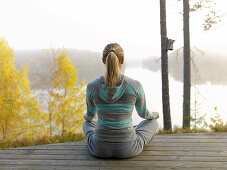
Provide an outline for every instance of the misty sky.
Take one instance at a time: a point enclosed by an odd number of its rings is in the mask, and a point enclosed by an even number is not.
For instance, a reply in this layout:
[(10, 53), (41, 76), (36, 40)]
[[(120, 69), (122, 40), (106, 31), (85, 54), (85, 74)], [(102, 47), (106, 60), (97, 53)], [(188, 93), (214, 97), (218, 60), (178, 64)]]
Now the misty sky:
[[(5, 36), (11, 46), (15, 49), (34, 49), (56, 47), (62, 47), (78, 49), (86, 49), (94, 51), (102, 51), (106, 44), (113, 42), (118, 42), (124, 49), (126, 57), (131, 58), (141, 58), (153, 56), (160, 56), (160, 40), (159, 1), (145, 0), (54, 0), (0, 0), (0, 14), (1, 18), (0, 25), (0, 37)], [(225, 45), (227, 44), (225, 29), (227, 29), (226, 18), (212, 30), (208, 32), (203, 32), (202, 27), (202, 20), (204, 16), (202, 12), (191, 13), (191, 40), (192, 46), (196, 46), (200, 48), (207, 48), (221, 51), (226, 53)], [(182, 37), (182, 15), (178, 13), (182, 11), (182, 3), (175, 0), (167, 0), (167, 17), (168, 37), (176, 40), (175, 49), (182, 47), (183, 42)], [(216, 9), (226, 10), (225, 0), (216, 0), (217, 4)]]

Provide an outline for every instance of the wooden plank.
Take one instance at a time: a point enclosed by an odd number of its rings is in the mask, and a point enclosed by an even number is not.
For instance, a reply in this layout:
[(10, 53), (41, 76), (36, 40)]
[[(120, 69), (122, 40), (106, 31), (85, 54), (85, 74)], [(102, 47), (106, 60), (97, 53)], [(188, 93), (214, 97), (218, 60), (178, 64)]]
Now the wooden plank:
[[(166, 140), (157, 140), (151, 141), (153, 142), (147, 145), (156, 146), (164, 146), (162, 145), (169, 146), (194, 146), (196, 142), (197, 147), (198, 146), (227, 146), (227, 141), (220, 140), (219, 139), (217, 143), (216, 141), (218, 140), (210, 139), (211, 140), (203, 139), (199, 140), (183, 139), (179, 139), (177, 140), (173, 139), (170, 139)], [(74, 147), (75, 149), (78, 148), (86, 148), (87, 146), (87, 144), (85, 143), (80, 143), (78, 146), (76, 142), (74, 143), (67, 143), (51, 144), (45, 145), (27, 146), (23, 147), (11, 148), (9, 149), (21, 149), (38, 148), (53, 148), (60, 149), (61, 147), (64, 148), (69, 148)], [(174, 144), (171, 144), (172, 143)]]
[(189, 138), (170, 138), (166, 139), (156, 139), (152, 140), (151, 144), (152, 143), (226, 143), (227, 141), (227, 139), (220, 139), (208, 138), (210, 139), (206, 138), (207, 139), (201, 138), (196, 139), (192, 138), (191, 139)]
[(95, 161), (89, 160), (91, 161), (81, 160), (15, 160), (11, 159), (7, 160), (6, 159), (4, 160), (0, 160), (0, 165), (38, 165), (36, 166), (43, 165), (50, 165), (55, 166), (59, 165), (72, 166), (91, 166), (99, 166), (100, 162), (101, 161)]
[[(223, 152), (209, 151), (199, 151), (201, 152), (195, 151), (144, 151), (139, 155), (145, 155), (145, 156), (149, 155), (162, 156), (168, 155), (179, 156), (206, 156), (221, 157), (225, 157), (227, 156), (227, 152)], [(2, 156), (11, 155), (41, 155), (39, 154), (50, 156), (48, 157), (52, 157), (52, 155), (75, 155), (73, 156), (79, 155), (83, 156), (90, 155), (89, 151), (85, 152), (87, 153), (83, 153), (80, 151), (75, 151), (75, 152), (70, 151), (62, 152), (41, 152), (35, 151), (32, 153), (28, 153), (21, 151), (23, 152), (13, 152), (5, 154), (0, 155)]]
[(223, 146), (217, 147), (219, 146), (214, 147), (210, 147), (206, 146), (202, 147), (200, 146), (196, 147), (198, 146), (191, 147), (193, 146), (186, 147), (176, 146), (147, 146), (143, 149), (146, 150), (159, 150), (157, 151), (164, 150), (175, 150), (190, 151), (190, 150), (193, 151), (191, 150), (198, 151), (226, 151), (227, 153), (227, 147), (221, 147)]
[(212, 132), (208, 133), (187, 133), (173, 134), (165, 134), (155, 135), (158, 136), (227, 136), (227, 132)]
[(227, 148), (227, 142), (225, 143), (217, 143), (213, 142), (207, 143), (200, 142), (196, 143), (185, 143), (187, 142), (183, 143), (178, 142), (176, 143), (152, 143), (144, 147), (164, 146), (169, 147), (169, 146), (184, 147), (207, 147), (205, 146), (214, 147), (223, 147)]
[(213, 135), (212, 137), (212, 135), (196, 136), (192, 136), (190, 135), (186, 136), (184, 135), (180, 136), (172, 135), (166, 136), (162, 135), (164, 136), (160, 135), (157, 135), (153, 138), (156, 139), (167, 139), (172, 138), (177, 139), (181, 138), (182, 139), (193, 139), (191, 138), (196, 139), (227, 139), (227, 134), (226, 136), (220, 135), (221, 136), (217, 135)]
[(7, 150), (0, 150), (0, 155), (3, 154), (1, 155), (8, 154), (31, 154), (29, 155), (34, 154), (44, 154), (48, 155), (61, 154), (90, 154), (89, 150), (88, 149), (78, 150), (72, 150), (74, 149), (66, 150), (50, 150), (52, 149), (40, 150), (36, 149), (32, 150), (13, 150), (7, 149), (9, 150), (5, 149)]
[[(182, 138), (177, 139), (173, 139), (169, 138), (170, 139), (156, 139), (152, 140), (151, 144), (154, 143), (218, 143), (216, 144), (221, 143), (227, 143), (227, 139), (180, 139)], [(87, 143), (84, 141), (79, 143), (75, 142), (59, 143), (55, 144), (39, 145), (33, 146), (17, 147), (18, 148), (40, 147), (43, 146), (48, 147), (46, 146), (50, 147), (59, 146), (87, 146)]]
[[(166, 145), (161, 146), (149, 145), (144, 147), (144, 150), (154, 150), (158, 151), (165, 150), (180, 150), (184, 151), (185, 150), (189, 151), (189, 150), (206, 151), (226, 151), (227, 153), (227, 147), (225, 146), (191, 146), (180, 146), (182, 144), (179, 144), (179, 146), (165, 146)], [(88, 150), (87, 146), (74, 146), (76, 147), (68, 148), (26, 148), (22, 149), (17, 148), (11, 149), (2, 149), (0, 152), (0, 154), (5, 152), (15, 150), (15, 152), (25, 150), (23, 151), (28, 151), (32, 152), (36, 150), (38, 151), (39, 150), (49, 151), (52, 150), (57, 151), (57, 150), (61, 151), (72, 150), (79, 150), (84, 151)]]
[(223, 168), (212, 168), (208, 167), (204, 168), (192, 168), (174, 167), (157, 167), (152, 166), (145, 167), (147, 166), (139, 167), (134, 167), (136, 166), (130, 167), (116, 167), (117, 166), (111, 167), (101, 167), (91, 166), (93, 167), (85, 166), (69, 166), (65, 165), (61, 166), (56, 166), (44, 165), (46, 166), (38, 165), (1, 165), (0, 170), (51, 170), (55, 169), (66, 170), (103, 170), (116, 170), (116, 169), (117, 168), (117, 170), (173, 170), (173, 169), (176, 170), (223, 170)]
[[(173, 142), (177, 140), (177, 141), (182, 142), (219, 142), (217, 143), (227, 142), (227, 134), (226, 132), (226, 136), (221, 135), (217, 136), (216, 135), (210, 136), (212, 135), (196, 136), (198, 135), (194, 136), (187, 135), (189, 136), (180, 135), (182, 136), (171, 134), (173, 135), (156, 135), (152, 141), (153, 142)], [(86, 141), (77, 141), (75, 142), (60, 143), (52, 144), (45, 144), (48, 145), (86, 145)], [(206, 140), (209, 139), (208, 141)]]
[[(0, 167), (0, 170), (8, 170), (12, 168), (12, 169), (29, 170), (27, 169), (38, 170), (43, 170), (41, 169), (48, 170), (58, 169), (65, 170), (97, 170), (116, 170), (116, 168), (117, 167), (105, 167), (101, 168), (97, 167), (88, 167), (82, 166), (84, 167), (67, 166), (31, 166), (25, 166), (18, 165), (11, 167), (12, 166), (8, 166)], [(125, 168), (118, 167), (117, 169), (120, 170), (151, 170), (149, 169), (156, 170), (171, 170), (173, 169), (167, 168), (163, 168), (139, 167), (123, 167)], [(192, 170), (198, 170), (196, 169), (189, 169)]]
[[(165, 155), (158, 156), (154, 155), (139, 155), (139, 156), (127, 159), (125, 160), (130, 161), (138, 160), (143, 161), (169, 161), (182, 161), (201, 162), (201, 161), (205, 162), (209, 161), (222, 162), (227, 162), (227, 157), (207, 156), (193, 156), (175, 155), (177, 156), (169, 155), (171, 156)], [(0, 155), (0, 160), (11, 160), (9, 159), (16, 160), (60, 160), (84, 160), (88, 161), (91, 160), (95, 160), (99, 161), (103, 159), (101, 159), (97, 158), (90, 155)]]
[(142, 156), (138, 156), (133, 158), (128, 159), (128, 161), (181, 161), (198, 162), (227, 162), (227, 157), (210, 157), (212, 156), (208, 157), (204, 156), (205, 157), (197, 156), (198, 157), (194, 156), (184, 156), (180, 155), (174, 156), (165, 156), (167, 155), (160, 156), (156, 156), (150, 155), (146, 156), (140, 155)]
[[(208, 146), (217, 147), (227, 147), (227, 142), (225, 143), (218, 143), (212, 142), (206, 143), (202, 142), (194, 143), (186, 142), (182, 143), (178, 142), (173, 142), (167, 143), (167, 142), (165, 143), (153, 143), (149, 144), (146, 146), (144, 147), (164, 146), (174, 146), (193, 147), (193, 146), (200, 147)], [(38, 146), (21, 147), (13, 148), (8, 148), (11, 149), (18, 150), (22, 149), (26, 150), (27, 149), (56, 149), (60, 150), (69, 149), (86, 149), (88, 148), (87, 145), (40, 145)]]
[(196, 151), (168, 151), (165, 150), (161, 151), (145, 151), (147, 150), (143, 151), (140, 155), (170, 155), (187, 156), (212, 156), (223, 157), (227, 156), (227, 152), (223, 151), (198, 151), (200, 152)]
[[(27, 166), (20, 165), (10, 166), (5, 166), (5, 165), (0, 167), (0, 170), (7, 170), (11, 169), (28, 170), (32, 169), (33, 170), (51, 170), (55, 169), (68, 170), (104, 170), (116, 170), (116, 167), (94, 167), (90, 167), (82, 166), (84, 167), (68, 166), (47, 166), (49, 165), (43, 166), (36, 166), (38, 165), (32, 166), (33, 165)], [(117, 170), (173, 170), (173, 168), (163, 167), (152, 167), (148, 166), (150, 167), (117, 167)], [(183, 170), (222, 170), (224, 169), (216, 168), (183, 168)], [(174, 168), (174, 170), (182, 170), (182, 168)]]
[(51, 170), (55, 169), (54, 170), (58, 169), (63, 170), (99, 170), (101, 169), (97, 166), (69, 166), (65, 165), (61, 166), (45, 165), (46, 166), (38, 165), (1, 165), (0, 168), (0, 170)]
[[(203, 151), (193, 150), (193, 151), (189, 149), (189, 150), (184, 149), (178, 150), (180, 149), (176, 150), (172, 149), (173, 150), (168, 150), (162, 149), (164, 150), (145, 150), (140, 154), (147, 155), (161, 155), (165, 154), (172, 155), (183, 155), (185, 154), (190, 155), (194, 155), (207, 156), (205, 155), (212, 156), (227, 156), (227, 152), (226, 150), (218, 151)], [(90, 154), (89, 150), (75, 150), (69, 149), (71, 150), (0, 150), (0, 155), (12, 154), (23, 155), (35, 155), (39, 154), (48, 155), (53, 155), (62, 154), (66, 155), (70, 154), (77, 155), (85, 155)]]
[(129, 167), (127, 166), (136, 167), (168, 167), (173, 168), (177, 167), (190, 168), (227, 168), (227, 162), (200, 162), (180, 161), (136, 161), (116, 160), (95, 161), (87, 161), (79, 160), (81, 161), (75, 160), (0, 160), (0, 165), (26, 165), (26, 166), (30, 165), (35, 166), (33, 165), (41, 166), (39, 165), (46, 166), (50, 165), (59, 166), (57, 165), (64, 166), (89, 166), (110, 167), (116, 167), (117, 170), (118, 168), (119, 167)]
[(227, 137), (223, 136), (200, 136), (202, 137), (198, 136), (165, 136), (161, 137), (156, 137), (152, 139), (227, 139)]
[(88, 149), (88, 146), (86, 145), (78, 145), (80, 146), (76, 145), (49, 145), (51, 146), (43, 145), (38, 145), (40, 146), (35, 146), (21, 147), (13, 148), (1, 149), (4, 150), (35, 150), (33, 149), (42, 150), (67, 150), (71, 149), (78, 150)]
[[(150, 167), (118, 167), (117, 170), (173, 170), (173, 168), (167, 167), (152, 167), (148, 166)], [(182, 168), (174, 168), (174, 170), (183, 170), (181, 169), (186, 170), (224, 170), (222, 169), (218, 169), (214, 168), (216, 169), (210, 168), (184, 168), (180, 167)], [(100, 170), (116, 170), (116, 167), (102, 167), (104, 168), (100, 168)]]
[(44, 155), (40, 154), (32, 155), (21, 155), (9, 154), (7, 155), (0, 155), (0, 160), (8, 159), (6, 160), (13, 159), (18, 160), (22, 159), (33, 160), (100, 160), (100, 159), (95, 157), (90, 154), (84, 155), (77, 154), (77, 155), (72, 154), (64, 155), (66, 154), (50, 155)]
[(180, 161), (129, 161), (101, 161), (100, 164), (100, 166), (108, 166), (125, 167), (129, 166), (136, 167), (144, 167), (142, 166), (151, 167), (168, 167), (173, 168), (177, 167), (188, 168), (227, 168), (227, 162), (198, 162)]

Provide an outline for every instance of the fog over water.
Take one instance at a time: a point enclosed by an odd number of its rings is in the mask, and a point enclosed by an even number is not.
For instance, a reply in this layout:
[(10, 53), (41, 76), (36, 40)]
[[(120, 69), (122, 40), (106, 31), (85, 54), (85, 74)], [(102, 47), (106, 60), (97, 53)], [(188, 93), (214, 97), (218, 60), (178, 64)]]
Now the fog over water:
[[(221, 51), (206, 49), (207, 50), (200, 49), (193, 47), (192, 49), (191, 56), (192, 60), (191, 67), (192, 84), (198, 84), (200, 85), (208, 83), (208, 82), (214, 85), (222, 85), (226, 86), (227, 84), (227, 70), (226, 66), (227, 62), (227, 50), (225, 51)], [(180, 49), (175, 51), (169, 54), (169, 74), (176, 80), (182, 82), (183, 78), (183, 48)], [(160, 57), (149, 57), (145, 59), (144, 59), (142, 63), (143, 67), (155, 72), (160, 71), (161, 67), (161, 61)]]
[[(210, 122), (210, 117), (214, 117), (216, 113), (214, 110), (214, 107), (218, 106), (218, 111), (222, 116), (224, 123), (227, 119), (227, 108), (226, 104), (227, 98), (227, 86), (221, 85), (213, 85), (210, 83), (205, 83), (207, 84), (196, 85), (197, 91), (192, 85), (191, 98), (191, 109), (193, 109), (195, 106), (194, 102), (195, 100), (194, 94), (196, 93), (197, 95), (196, 99), (199, 104), (197, 117), (206, 114), (206, 119), (209, 124)], [(163, 127), (162, 103), (161, 82), (161, 71), (154, 72), (147, 69), (142, 68), (137, 68), (127, 68), (124, 74), (140, 81), (144, 87), (148, 109), (151, 111), (157, 111), (160, 113), (159, 124), (159, 128)], [(182, 126), (183, 102), (183, 83), (176, 80), (170, 76), (169, 80), (170, 96), (170, 102), (172, 122), (173, 125)], [(133, 123), (135, 124), (139, 123), (142, 119), (138, 116), (134, 108), (133, 117)], [(191, 114), (195, 114), (192, 110)], [(199, 90), (199, 94), (197, 93)]]

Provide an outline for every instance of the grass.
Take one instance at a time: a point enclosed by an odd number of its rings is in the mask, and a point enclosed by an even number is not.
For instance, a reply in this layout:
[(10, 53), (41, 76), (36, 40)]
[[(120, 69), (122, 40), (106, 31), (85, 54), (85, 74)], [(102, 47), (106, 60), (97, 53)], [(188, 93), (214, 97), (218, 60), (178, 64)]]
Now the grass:
[(168, 130), (161, 130), (161, 129), (156, 133), (159, 134), (174, 134), (189, 133), (207, 133), (212, 132), (212, 131), (202, 128), (196, 128), (198, 129), (192, 128), (193, 129), (187, 128), (185, 129), (181, 128), (177, 127), (179, 126), (175, 126), (172, 131)]
[[(221, 114), (220, 114), (217, 112), (218, 110), (216, 106), (214, 109), (216, 112), (217, 113), (213, 116), (215, 117), (210, 118), (211, 122), (212, 123), (208, 125), (205, 119), (205, 116), (206, 114), (200, 117), (196, 120), (195, 118), (191, 118), (191, 123), (190, 121), (192, 127), (194, 128), (188, 128), (184, 129), (177, 126), (174, 126), (173, 130), (172, 131), (168, 130), (159, 130), (157, 134), (172, 134), (189, 133), (202, 133), (219, 132), (227, 132), (227, 121), (225, 124), (224, 122), (222, 118), (221, 119)], [(195, 124), (195, 120), (197, 124), (197, 126), (194, 126)], [(199, 124), (199, 128), (198, 126)]]
[(161, 130), (161, 129), (156, 133), (159, 134), (173, 134), (190, 133), (202, 133), (219, 132), (227, 132), (227, 122), (225, 125), (222, 121), (216, 122), (216, 121), (214, 122), (208, 126), (209, 128), (206, 127), (202, 128), (190, 128), (192, 129), (188, 128), (185, 129), (181, 128), (177, 127), (179, 126), (174, 126), (173, 130), (172, 131), (168, 130)]
[(40, 145), (49, 144), (59, 143), (70, 142), (80, 141), (85, 140), (85, 135), (84, 137), (83, 133), (67, 133), (67, 134), (63, 136), (59, 135), (51, 136), (45, 136), (34, 138), (24, 138), (20, 140), (7, 140), (3, 142), (1, 140), (0, 145), (0, 149), (9, 148), (21, 147), (28, 146)]

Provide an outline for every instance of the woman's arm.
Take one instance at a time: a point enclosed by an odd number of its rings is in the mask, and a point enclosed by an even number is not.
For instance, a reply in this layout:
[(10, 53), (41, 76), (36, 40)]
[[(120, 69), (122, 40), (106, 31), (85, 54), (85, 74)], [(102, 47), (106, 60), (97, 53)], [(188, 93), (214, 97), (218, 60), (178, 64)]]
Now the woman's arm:
[(147, 109), (146, 104), (146, 100), (144, 91), (143, 87), (141, 83), (140, 82), (137, 90), (136, 92), (138, 93), (136, 95), (137, 97), (135, 105), (136, 110), (139, 116), (145, 119), (155, 119), (159, 117), (157, 112), (153, 112), (156, 114), (154, 114)]
[(86, 93), (86, 99), (87, 111), (84, 116), (84, 117), (86, 121), (90, 121), (95, 117), (96, 113), (96, 108), (93, 102), (92, 98), (92, 94), (89, 88), (89, 86), (87, 86)]

